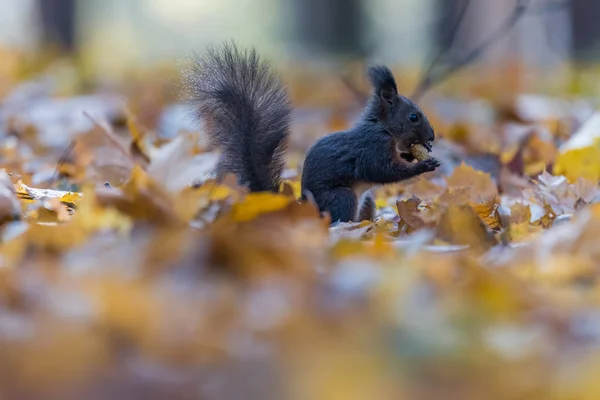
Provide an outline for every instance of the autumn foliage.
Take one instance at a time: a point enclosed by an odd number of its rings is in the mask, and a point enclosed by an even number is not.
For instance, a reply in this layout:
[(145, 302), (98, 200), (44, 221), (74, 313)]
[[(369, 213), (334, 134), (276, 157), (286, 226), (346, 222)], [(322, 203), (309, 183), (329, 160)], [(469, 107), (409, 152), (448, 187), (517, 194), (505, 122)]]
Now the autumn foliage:
[(295, 117), (293, 139), (281, 193), (249, 193), (232, 176), (219, 183), (211, 176), (219, 154), (206, 149), (202, 129), (186, 126), (187, 113), (175, 113), (164, 74), (142, 74), (123, 83), (117, 97), (99, 89), (83, 96), (81, 77), (69, 69), (53, 71), (51, 83), (22, 78), (16, 55), (4, 55), (15, 62), (1, 70), (3, 86), (0, 193), (0, 399), (347, 399), (600, 399), (597, 375), (600, 371), (600, 297), (596, 282), (599, 276), (600, 190), (600, 123), (593, 109), (579, 113), (571, 99), (516, 94), (510, 103), (487, 102), (487, 114), (480, 109), (482, 101), (452, 101), (470, 117), (450, 118), (443, 102), (423, 103), (438, 132), (433, 154), (444, 165), (433, 174), (377, 190), (378, 219), (374, 222), (334, 225), (309, 202), (298, 202), (302, 154), (316, 137), (346, 124), (352, 104)]

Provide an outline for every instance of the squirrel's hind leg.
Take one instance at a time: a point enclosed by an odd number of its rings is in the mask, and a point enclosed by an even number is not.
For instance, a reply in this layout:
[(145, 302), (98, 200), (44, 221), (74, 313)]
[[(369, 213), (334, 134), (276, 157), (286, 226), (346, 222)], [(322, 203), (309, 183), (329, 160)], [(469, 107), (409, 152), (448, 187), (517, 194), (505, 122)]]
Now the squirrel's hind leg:
[(329, 212), (331, 216), (331, 222), (332, 224), (340, 222), (351, 222), (355, 219), (357, 212), (358, 201), (352, 189), (348, 188), (337, 188), (319, 194), (314, 197), (319, 206), (320, 210)]
[(376, 205), (372, 193), (369, 192), (363, 197), (362, 202), (359, 206), (360, 210), (358, 214), (358, 221), (374, 221), (376, 214)]

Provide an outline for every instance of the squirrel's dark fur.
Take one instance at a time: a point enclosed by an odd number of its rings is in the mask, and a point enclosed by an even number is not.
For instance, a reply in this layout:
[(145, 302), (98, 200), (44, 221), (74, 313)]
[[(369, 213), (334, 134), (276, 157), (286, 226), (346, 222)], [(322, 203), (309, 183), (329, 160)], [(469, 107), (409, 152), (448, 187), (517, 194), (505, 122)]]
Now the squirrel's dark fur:
[[(431, 151), (431, 143), (435, 140), (434, 130), (420, 108), (407, 98), (399, 95), (393, 74), (385, 65), (371, 66), (368, 73), (373, 92), (360, 121), (349, 130), (330, 134), (317, 141), (309, 150), (303, 166), (302, 185), (303, 198), (313, 197), (322, 212), (330, 213), (333, 223), (374, 219), (375, 205), (369, 190), (375, 186), (398, 182), (436, 169), (441, 164), (434, 158), (416, 162), (410, 152), (410, 147), (415, 144), (421, 144)], [(284, 154), (289, 132), (291, 108), (285, 87), (265, 63), (258, 58), (255, 50), (241, 51), (233, 45), (228, 44), (217, 50), (213, 49), (197, 59), (187, 78), (199, 115), (208, 126), (207, 131), (213, 143), (222, 149), (223, 155), (218, 172), (236, 174), (241, 183), (248, 185), (252, 191), (278, 190), (284, 162)]]
[(285, 152), (289, 135), (291, 106), (286, 89), (268, 65), (258, 55), (254, 49), (242, 50), (233, 44), (229, 43), (220, 48), (211, 48), (203, 55), (194, 57), (191, 68), (185, 72), (185, 82), (200, 118), (204, 122), (210, 142), (222, 150), (222, 157), (218, 169), (219, 176), (229, 173), (235, 174), (241, 183), (249, 186), (251, 191), (279, 191), (281, 176), (285, 163)]

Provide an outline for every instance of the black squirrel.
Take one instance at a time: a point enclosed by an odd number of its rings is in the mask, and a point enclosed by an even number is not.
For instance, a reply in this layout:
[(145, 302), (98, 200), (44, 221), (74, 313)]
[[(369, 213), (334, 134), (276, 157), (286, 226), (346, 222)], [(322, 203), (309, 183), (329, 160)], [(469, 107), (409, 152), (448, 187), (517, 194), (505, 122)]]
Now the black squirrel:
[[(410, 151), (412, 145), (421, 143), (430, 153), (435, 136), (433, 128), (420, 108), (408, 98), (399, 95), (393, 74), (387, 66), (377, 65), (369, 68), (368, 75), (374, 91), (360, 121), (351, 129), (326, 135), (317, 141), (307, 153), (302, 172), (302, 199), (313, 198), (321, 212), (329, 212), (332, 223), (371, 220), (375, 217), (375, 204), (370, 191), (374, 186), (399, 182), (436, 169), (441, 164), (434, 158), (416, 162)], [(184, 78), (197, 114), (203, 121), (211, 143), (223, 152), (217, 171), (218, 176), (229, 173), (235, 174), (241, 184), (248, 186), (251, 191), (279, 191), (290, 129), (292, 107), (286, 88), (269, 64), (261, 59), (254, 48), (241, 49), (231, 42), (217, 48), (209, 48), (205, 54), (194, 57), (191, 68), (184, 73)]]

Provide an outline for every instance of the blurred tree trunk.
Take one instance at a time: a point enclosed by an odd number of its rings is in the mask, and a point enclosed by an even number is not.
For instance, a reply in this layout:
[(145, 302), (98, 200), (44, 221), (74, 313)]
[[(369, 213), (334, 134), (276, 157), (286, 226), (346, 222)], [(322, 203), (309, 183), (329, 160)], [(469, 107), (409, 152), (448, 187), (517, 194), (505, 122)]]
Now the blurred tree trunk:
[(43, 43), (59, 46), (62, 51), (68, 52), (72, 52), (76, 50), (75, 20), (75, 12), (76, 0), (38, 0), (39, 8), (42, 25)]
[(596, 0), (571, 0), (572, 35), (573, 55), (574, 59), (579, 62), (585, 62), (598, 61), (600, 58), (600, 25), (599, 21), (600, 15), (600, 1)]
[(295, 18), (295, 36), (299, 39), (303, 46), (310, 50), (329, 54), (353, 56), (365, 56), (365, 25), (363, 5), (363, 0), (292, 0), (292, 11)]
[(435, 41), (437, 46), (444, 49), (450, 47), (450, 40), (456, 20), (459, 16), (461, 8), (466, 0), (437, 0), (435, 9), (437, 14), (436, 16), (437, 20), (435, 35)]

